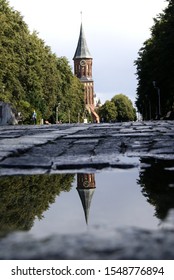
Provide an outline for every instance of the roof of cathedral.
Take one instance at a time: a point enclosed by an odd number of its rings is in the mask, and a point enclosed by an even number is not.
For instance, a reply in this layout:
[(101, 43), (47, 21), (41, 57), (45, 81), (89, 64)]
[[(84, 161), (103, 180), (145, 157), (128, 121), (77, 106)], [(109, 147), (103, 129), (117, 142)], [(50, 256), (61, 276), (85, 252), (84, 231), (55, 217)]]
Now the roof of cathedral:
[(87, 189), (83, 188), (84, 189), (77, 188), (77, 190), (79, 194), (83, 207), (85, 216), (86, 223), (88, 224), (89, 213), (92, 197), (95, 190), (95, 188), (85, 188)]
[(86, 40), (82, 24), (81, 22), (80, 33), (79, 38), (77, 46), (74, 57), (73, 58), (73, 59), (80, 58), (92, 58), (92, 57), (89, 51)]

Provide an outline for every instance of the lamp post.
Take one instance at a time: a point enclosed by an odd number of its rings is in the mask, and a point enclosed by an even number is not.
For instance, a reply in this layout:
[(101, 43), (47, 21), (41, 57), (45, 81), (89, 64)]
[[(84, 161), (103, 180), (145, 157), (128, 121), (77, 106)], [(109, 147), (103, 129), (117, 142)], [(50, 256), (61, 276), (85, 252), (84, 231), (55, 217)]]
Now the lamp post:
[(59, 121), (58, 116), (58, 112), (60, 105), (60, 103), (58, 103), (58, 105), (56, 107), (56, 123), (57, 125)]
[(78, 114), (78, 123), (80, 123), (80, 115), (81, 111), (79, 111)]
[(161, 115), (161, 109), (160, 96), (160, 88), (156, 86), (156, 81), (153, 81), (153, 85), (156, 90), (157, 90), (158, 96), (158, 112), (160, 118)]
[(71, 116), (70, 115), (71, 111), (70, 113), (70, 109), (68, 109), (68, 113), (69, 125), (71, 121), (70, 120)]

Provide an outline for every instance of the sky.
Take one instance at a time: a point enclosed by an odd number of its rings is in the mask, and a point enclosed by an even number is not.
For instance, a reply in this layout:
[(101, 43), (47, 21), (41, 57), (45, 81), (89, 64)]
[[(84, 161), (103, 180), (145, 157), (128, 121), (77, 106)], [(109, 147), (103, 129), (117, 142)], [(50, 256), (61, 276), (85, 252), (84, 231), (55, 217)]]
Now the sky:
[(167, 5), (166, 0), (71, 0), (8, 0), (10, 6), (21, 13), (31, 32), (36, 29), (38, 36), (45, 41), (46, 45), (50, 46), (53, 52), (59, 57), (66, 56), (73, 70), (73, 59), (79, 37), (81, 17), (88, 47), (93, 58), (93, 69), (94, 91), (103, 104), (106, 100), (110, 100), (116, 94), (122, 93), (128, 96), (134, 104), (136, 98), (137, 78), (135, 74), (137, 70), (133, 63), (138, 57), (138, 52), (143, 45), (143, 42), (147, 40), (150, 36), (150, 29), (153, 25), (153, 18), (156, 18), (158, 14), (162, 12)]

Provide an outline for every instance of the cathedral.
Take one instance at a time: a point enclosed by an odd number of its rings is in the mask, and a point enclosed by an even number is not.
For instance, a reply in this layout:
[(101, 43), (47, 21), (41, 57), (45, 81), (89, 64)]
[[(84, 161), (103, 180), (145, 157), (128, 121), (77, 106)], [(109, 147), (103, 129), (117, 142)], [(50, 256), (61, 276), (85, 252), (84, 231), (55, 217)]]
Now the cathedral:
[(95, 112), (94, 95), (94, 82), (92, 76), (92, 62), (93, 60), (89, 50), (87, 44), (82, 24), (82, 22), (80, 28), (80, 33), (76, 50), (73, 58), (74, 62), (74, 74), (79, 78), (81, 82), (84, 86), (84, 100), (86, 108), (91, 115), (94, 122), (100, 123), (99, 118), (99, 117), (97, 113)]
[(86, 223), (88, 224), (89, 217), (89, 213), (92, 199), (96, 186), (95, 185), (95, 174), (86, 174), (80, 173), (78, 174), (77, 175), (77, 190), (79, 194), (82, 204), (84, 211)]

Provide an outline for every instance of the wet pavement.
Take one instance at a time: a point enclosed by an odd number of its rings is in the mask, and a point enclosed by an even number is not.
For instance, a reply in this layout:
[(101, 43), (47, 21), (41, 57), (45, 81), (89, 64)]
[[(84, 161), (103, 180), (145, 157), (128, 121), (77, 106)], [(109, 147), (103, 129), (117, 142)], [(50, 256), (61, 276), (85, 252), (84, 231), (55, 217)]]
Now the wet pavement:
[(69, 124), (42, 126), (4, 126), (0, 127), (0, 175), (29, 174), (42, 174), (47, 173), (52, 174), (70, 170), (71, 172), (93, 170), (108, 168), (130, 168), (139, 165), (138, 161), (133, 159), (141, 157), (148, 157), (169, 160), (174, 160), (174, 121), (155, 121), (153, 122), (136, 122), (105, 124)]

